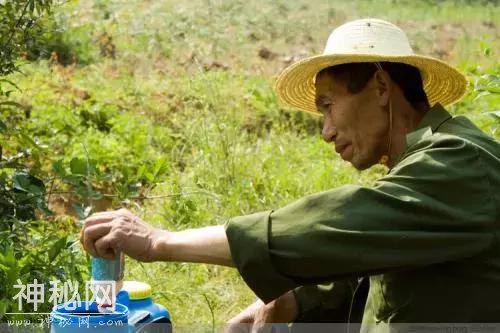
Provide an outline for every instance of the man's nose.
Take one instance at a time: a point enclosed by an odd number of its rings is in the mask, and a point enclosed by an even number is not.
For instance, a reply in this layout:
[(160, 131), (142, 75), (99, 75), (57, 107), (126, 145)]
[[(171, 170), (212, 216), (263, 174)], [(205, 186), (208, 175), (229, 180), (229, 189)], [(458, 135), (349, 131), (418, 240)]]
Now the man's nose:
[(323, 140), (328, 143), (332, 142), (334, 141), (337, 134), (336, 128), (328, 121), (325, 121), (323, 125), (322, 134)]

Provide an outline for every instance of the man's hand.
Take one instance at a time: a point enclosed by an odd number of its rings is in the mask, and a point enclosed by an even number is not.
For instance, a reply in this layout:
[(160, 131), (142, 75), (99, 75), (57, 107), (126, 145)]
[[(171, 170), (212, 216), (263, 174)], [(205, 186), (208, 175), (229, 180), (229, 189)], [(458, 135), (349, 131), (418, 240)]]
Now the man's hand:
[(102, 257), (106, 259), (112, 260), (118, 252), (123, 252), (129, 256), (138, 260), (147, 262), (156, 260), (158, 243), (168, 238), (169, 233), (151, 226), (146, 223), (129, 211), (125, 209), (120, 209), (115, 211), (103, 212), (94, 214), (85, 220), (85, 224), (80, 236), (80, 240), (84, 247), (84, 249), (92, 255)]
[(245, 309), (239, 314), (231, 319), (227, 324), (225, 332), (228, 333), (245, 333), (249, 332), (254, 333), (271, 332), (271, 325), (268, 323), (289, 323), (294, 321), (298, 314), (298, 304), (292, 291), (289, 291), (270, 303), (265, 304), (260, 300), (258, 300)]

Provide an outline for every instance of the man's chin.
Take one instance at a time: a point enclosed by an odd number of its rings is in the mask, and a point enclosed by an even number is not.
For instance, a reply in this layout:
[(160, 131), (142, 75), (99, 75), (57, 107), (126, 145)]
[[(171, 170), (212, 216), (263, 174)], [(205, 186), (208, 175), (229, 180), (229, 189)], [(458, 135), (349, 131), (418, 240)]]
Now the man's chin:
[(375, 162), (364, 160), (359, 160), (354, 157), (349, 161), (348, 161), (353, 167), (359, 171), (362, 171), (367, 169), (371, 167), (376, 164), (378, 163), (376, 162)]

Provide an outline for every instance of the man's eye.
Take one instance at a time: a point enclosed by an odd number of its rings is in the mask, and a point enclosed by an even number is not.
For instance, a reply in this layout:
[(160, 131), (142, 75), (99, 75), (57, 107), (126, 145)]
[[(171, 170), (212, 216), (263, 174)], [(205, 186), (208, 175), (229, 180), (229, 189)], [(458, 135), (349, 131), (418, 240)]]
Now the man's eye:
[(324, 103), (319, 106), (319, 109), (321, 113), (325, 113), (329, 112), (331, 107), (332, 103)]

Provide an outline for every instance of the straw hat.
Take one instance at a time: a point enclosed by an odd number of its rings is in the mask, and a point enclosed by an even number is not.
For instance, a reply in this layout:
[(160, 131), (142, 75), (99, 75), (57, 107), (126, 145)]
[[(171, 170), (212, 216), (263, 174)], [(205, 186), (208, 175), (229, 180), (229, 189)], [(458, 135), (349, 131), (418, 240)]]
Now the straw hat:
[(278, 95), (282, 102), (290, 106), (309, 112), (318, 114), (315, 104), (315, 78), (317, 73), (323, 69), (328, 67), (347, 63), (364, 62), (396, 62), (411, 65), (419, 69), (422, 76), (424, 88), (431, 106), (437, 103), (448, 105), (458, 101), (466, 91), (467, 82), (464, 76), (454, 68), (442, 61), (431, 57), (414, 54), (406, 35), (401, 29), (389, 22), (378, 19), (369, 18), (352, 21), (338, 27), (330, 34), (323, 54), (306, 58), (294, 63), (283, 71), (278, 78), (275, 86)]

